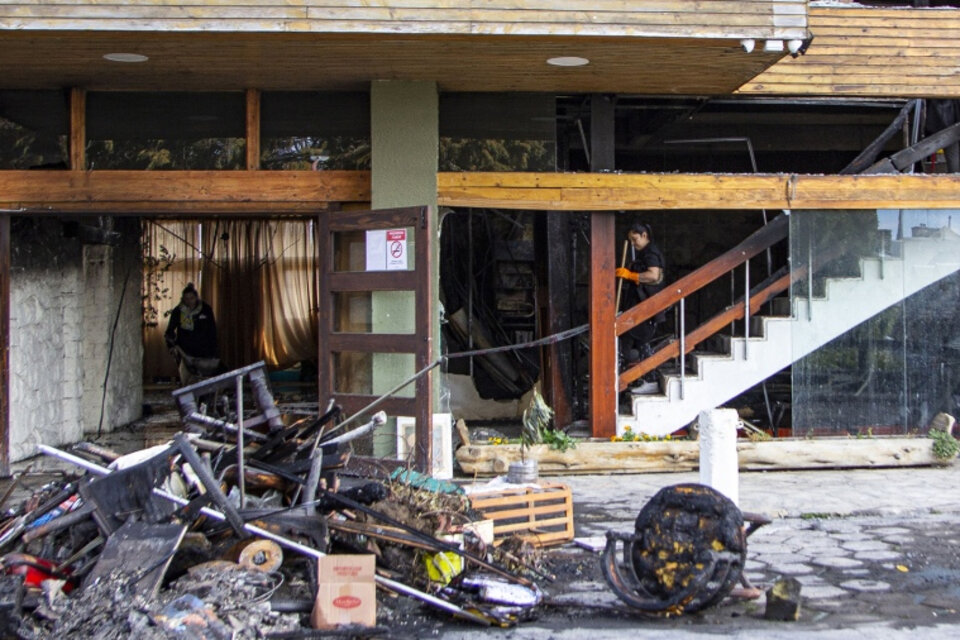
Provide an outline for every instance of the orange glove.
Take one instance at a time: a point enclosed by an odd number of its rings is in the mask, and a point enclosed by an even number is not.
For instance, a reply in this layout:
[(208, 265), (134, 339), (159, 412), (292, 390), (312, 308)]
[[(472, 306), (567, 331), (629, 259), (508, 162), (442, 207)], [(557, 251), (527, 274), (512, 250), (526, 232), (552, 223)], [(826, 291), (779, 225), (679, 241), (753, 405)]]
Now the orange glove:
[(615, 273), (616, 277), (631, 281), (635, 284), (639, 284), (639, 273), (633, 272), (625, 268), (621, 268), (616, 269)]

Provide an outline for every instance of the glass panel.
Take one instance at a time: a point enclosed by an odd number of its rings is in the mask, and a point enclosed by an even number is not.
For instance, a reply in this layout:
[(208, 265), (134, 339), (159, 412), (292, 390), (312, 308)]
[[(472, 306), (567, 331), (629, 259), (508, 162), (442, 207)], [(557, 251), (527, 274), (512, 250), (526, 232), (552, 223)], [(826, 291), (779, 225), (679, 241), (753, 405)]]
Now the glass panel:
[(338, 272), (357, 271), (380, 271), (413, 270), (415, 265), (415, 237), (413, 227), (391, 229), (379, 229), (367, 231), (355, 231), (333, 232), (334, 261), (333, 270)]
[[(416, 372), (415, 361), (415, 355), (411, 353), (388, 354), (376, 353), (373, 359), (373, 393), (377, 395), (384, 394), (397, 385), (413, 377)], [(396, 393), (395, 397), (410, 398), (415, 396), (416, 383), (408, 385)]]
[(938, 411), (955, 411), (957, 353), (950, 340), (955, 340), (960, 292), (957, 271), (960, 266), (960, 236), (950, 228), (953, 212), (883, 211), (795, 212), (791, 215), (791, 248), (793, 269), (802, 269), (793, 289), (793, 397), (794, 435), (846, 433), (856, 435), (899, 433), (924, 428)]
[(960, 219), (960, 212), (953, 210), (905, 210), (898, 212), (896, 228), (902, 232), (902, 252), (904, 263), (904, 288), (907, 295), (903, 306), (906, 320), (903, 341), (903, 351), (906, 364), (905, 390), (907, 425), (911, 428), (925, 428), (937, 413), (946, 412), (956, 416), (960, 397), (960, 280), (957, 267), (960, 260), (960, 235), (953, 226), (953, 217)]
[[(415, 372), (415, 354), (396, 354), (353, 352), (333, 353), (334, 378), (334, 392), (341, 393), (372, 395), (380, 395), (413, 376)], [(413, 398), (415, 393), (415, 384), (411, 384), (393, 395), (402, 398)]]
[(0, 91), (0, 169), (67, 168), (68, 111), (67, 99), (64, 93), (57, 91)]
[(334, 294), (334, 331), (348, 333), (375, 333), (412, 334), (416, 332), (415, 321), (415, 291), (382, 291), (376, 292), (358, 291), (356, 292), (338, 292)]
[(161, 169), (172, 170), (205, 169), (212, 170), (241, 169), (245, 168), (245, 99), (243, 93), (111, 92), (90, 92), (87, 99), (87, 158), (90, 169)]
[(333, 371), (334, 391), (340, 393), (361, 394), (368, 395), (372, 393), (372, 382), (373, 354), (361, 352), (341, 352), (333, 354)]
[(370, 106), (368, 93), (332, 92), (269, 92), (261, 95), (261, 165), (263, 169), (288, 170), (332, 169), (365, 170), (370, 168)]
[(440, 96), (440, 137), (439, 166), (441, 171), (556, 171), (556, 100), (551, 94), (445, 93)]

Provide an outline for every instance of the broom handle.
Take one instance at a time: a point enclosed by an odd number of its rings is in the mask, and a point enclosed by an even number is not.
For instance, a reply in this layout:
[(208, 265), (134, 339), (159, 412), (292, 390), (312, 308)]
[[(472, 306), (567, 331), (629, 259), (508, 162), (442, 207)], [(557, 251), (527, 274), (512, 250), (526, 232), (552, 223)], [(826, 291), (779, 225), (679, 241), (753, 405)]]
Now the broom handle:
[[(623, 282), (623, 278), (618, 278), (618, 282), (616, 300), (615, 313), (619, 313)], [(625, 268), (625, 267), (629, 245), (629, 241), (624, 240), (621, 262), (621, 268)]]

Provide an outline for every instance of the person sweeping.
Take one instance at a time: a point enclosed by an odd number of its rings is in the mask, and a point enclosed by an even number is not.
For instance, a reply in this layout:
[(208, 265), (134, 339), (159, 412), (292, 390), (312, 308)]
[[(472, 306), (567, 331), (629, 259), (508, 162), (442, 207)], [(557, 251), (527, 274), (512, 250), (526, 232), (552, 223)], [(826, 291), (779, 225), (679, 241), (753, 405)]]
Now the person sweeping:
[[(627, 230), (627, 239), (635, 252), (629, 267), (616, 268), (615, 276), (626, 283), (623, 294), (623, 310), (631, 308), (662, 290), (664, 286), (665, 259), (661, 251), (653, 241), (650, 225), (635, 221)], [(664, 321), (666, 315), (661, 311), (651, 318), (641, 323), (622, 336), (620, 342), (622, 359), (626, 366), (630, 366), (653, 355), (651, 343), (656, 335), (658, 325)]]

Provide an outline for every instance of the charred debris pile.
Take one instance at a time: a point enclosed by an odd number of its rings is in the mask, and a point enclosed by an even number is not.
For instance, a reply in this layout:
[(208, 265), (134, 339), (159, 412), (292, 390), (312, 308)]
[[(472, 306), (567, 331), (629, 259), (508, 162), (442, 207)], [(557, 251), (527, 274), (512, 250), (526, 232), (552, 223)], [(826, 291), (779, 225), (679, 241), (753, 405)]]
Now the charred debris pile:
[[(40, 452), (67, 462), (71, 471), (4, 512), (0, 533), (0, 637), (193, 638), (319, 637), (319, 633), (357, 637), (388, 636), (427, 621), (458, 619), (482, 625), (511, 626), (541, 603), (539, 552), (521, 537), (494, 540), (460, 487), (403, 468), (351, 458), (349, 441), (375, 430), (387, 420), (380, 412), (364, 425), (343, 424), (339, 407), (295, 420), (280, 414), (273, 400), (262, 363), (227, 373), (174, 392), (184, 428), (169, 443), (124, 455), (84, 442), (67, 451), (41, 445)], [(372, 557), (375, 571), (361, 568)]]

